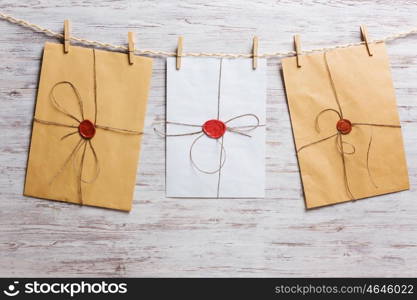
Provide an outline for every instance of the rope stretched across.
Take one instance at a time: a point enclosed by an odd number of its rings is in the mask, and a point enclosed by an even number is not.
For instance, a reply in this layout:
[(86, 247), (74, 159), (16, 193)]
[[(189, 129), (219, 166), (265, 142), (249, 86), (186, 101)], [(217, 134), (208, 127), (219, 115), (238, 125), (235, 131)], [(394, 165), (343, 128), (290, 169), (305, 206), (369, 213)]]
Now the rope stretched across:
[[(63, 40), (63, 34), (48, 29), (36, 24), (31, 23), (25, 20), (16, 18), (10, 15), (0, 12), (0, 18), (14, 24), (16, 24), (34, 31), (43, 33), (46, 35), (58, 38)], [(128, 51), (128, 47), (124, 46), (107, 43), (80, 38), (75, 36), (70, 36), (71, 41), (86, 45), (122, 51)], [(252, 54), (236, 53), (228, 53), (191, 52), (182, 54), (182, 56), (201, 57), (213, 57), (236, 58), (252, 58)], [(157, 56), (163, 57), (176, 56), (175, 52), (145, 49), (141, 50), (135, 50), (135, 54)], [(388, 36), (382, 39), (370, 41), (373, 42), (387, 42), (406, 37), (412, 35), (417, 34), (417, 28), (409, 31)], [(364, 44), (364, 42), (359, 42), (355, 43), (352, 43), (308, 50), (301, 52), (304, 53), (321, 52), (333, 49), (344, 48)], [(295, 51), (289, 51), (285, 52), (276, 52), (260, 54), (256, 57), (262, 58), (285, 57), (295, 55)]]

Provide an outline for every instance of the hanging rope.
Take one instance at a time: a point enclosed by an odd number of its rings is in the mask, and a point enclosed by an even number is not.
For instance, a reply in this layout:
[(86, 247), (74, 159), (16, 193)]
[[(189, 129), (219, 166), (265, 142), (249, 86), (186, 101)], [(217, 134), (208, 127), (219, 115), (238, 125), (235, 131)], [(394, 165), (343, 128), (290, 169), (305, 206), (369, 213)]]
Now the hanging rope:
[[(0, 18), (14, 24), (16, 24), (34, 31), (43, 33), (46, 35), (60, 39), (63, 39), (63, 34), (51, 30), (24, 20), (16, 18), (7, 14), (0, 12)], [(93, 46), (126, 52), (128, 51), (128, 47), (124, 46), (85, 39), (73, 36), (71, 36), (70, 41), (90, 46)], [(183, 53), (182, 56), (201, 57), (213, 57), (236, 58), (252, 58), (252, 54), (234, 53), (220, 53), (198, 52), (200, 53), (191, 52), (189, 53)], [(161, 57), (176, 56), (175, 52), (162, 51), (156, 50), (149, 50), (145, 49), (143, 50), (135, 50), (135, 54), (142, 55), (160, 56)], [(389, 36), (382, 39), (370, 41), (373, 42), (387, 42), (412, 35), (417, 34), (417, 29), (412, 29), (410, 31)], [(321, 52), (333, 49), (344, 48), (364, 44), (364, 42), (359, 42), (355, 43), (352, 43), (303, 51), (303, 54), (315, 52)], [(283, 57), (296, 55), (295, 51), (290, 51), (286, 52), (277, 52), (260, 54), (256, 57), (262, 58)]]

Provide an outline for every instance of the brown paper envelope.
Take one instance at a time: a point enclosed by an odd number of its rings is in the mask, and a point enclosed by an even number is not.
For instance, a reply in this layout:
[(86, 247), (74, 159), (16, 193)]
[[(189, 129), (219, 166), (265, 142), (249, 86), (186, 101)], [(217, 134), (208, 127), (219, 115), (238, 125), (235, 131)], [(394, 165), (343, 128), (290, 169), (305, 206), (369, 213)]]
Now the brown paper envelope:
[[(33, 127), (24, 194), (29, 196), (129, 211), (131, 207), (142, 135), (107, 130), (96, 128), (96, 135), (90, 140), (94, 151), (87, 144), (83, 164), (82, 162), (82, 148), (65, 164), (79, 141), (84, 141), (75, 128), (49, 125), (35, 121)], [(35, 114), (35, 119), (78, 126), (77, 122), (57, 109), (51, 102), (50, 92), (55, 84), (62, 81), (67, 81), (73, 84), (79, 93), (84, 113), (84, 118), (103, 126), (140, 132), (143, 130), (147, 99), (152, 69), (152, 59), (134, 56), (134, 65), (130, 65), (126, 54), (91, 49), (81, 47), (71, 46), (69, 53), (64, 53), (62, 44), (45, 43)], [(80, 105), (73, 89), (68, 85), (59, 85), (54, 89), (55, 97), (61, 107), (81, 120)], [(80, 186), (79, 174), (81, 165), (83, 180), (93, 182), (81, 182), (81, 198), (79, 194)], [(69, 133), (73, 134), (61, 140), (63, 136)]]
[[(369, 56), (364, 45), (334, 50), (324, 53), (302, 56), (302, 66), (298, 69), (295, 57), (282, 59), (283, 72), (293, 131), (307, 208), (312, 208), (357, 199), (409, 189), (408, 174), (399, 119), (386, 49), (384, 43), (370, 44), (374, 52), (373, 56)], [(336, 124), (340, 118), (335, 111), (343, 111), (343, 118), (353, 122), (352, 131), (348, 134), (337, 134)], [(316, 130), (316, 116), (327, 109), (332, 109), (321, 114), (318, 121), (319, 128)], [(343, 146), (343, 155), (340, 147)], [(389, 127), (384, 125), (394, 125)]]

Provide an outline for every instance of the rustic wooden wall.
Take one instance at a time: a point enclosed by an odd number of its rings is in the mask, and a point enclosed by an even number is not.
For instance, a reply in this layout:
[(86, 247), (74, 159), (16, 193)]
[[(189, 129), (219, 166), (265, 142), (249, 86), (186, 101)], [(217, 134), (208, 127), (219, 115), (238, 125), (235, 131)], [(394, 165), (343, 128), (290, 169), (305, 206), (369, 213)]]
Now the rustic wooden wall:
[[(165, 59), (155, 59), (140, 169), (138, 173), (133, 212), (126, 213), (23, 197), (22, 193), (43, 42), (55, 40), (0, 20), (0, 276), (417, 276), (417, 35), (389, 43), (388, 47), (403, 129), (411, 183), (410, 191), (308, 211), (305, 210), (278, 59), (268, 60), (267, 171), (267, 199), (170, 199), (164, 197), (164, 141), (152, 133), (153, 123), (164, 120), (165, 88)], [(417, 5), (415, 1), (270, 1), (262, 0), (246, 1), (206, 0), (194, 1), (104, 1), (0, 0), (0, 10), (55, 30), (61, 30), (65, 18), (72, 19), (74, 35), (119, 44), (125, 44), (128, 29), (137, 32), (138, 47), (173, 51), (179, 34), (185, 35), (185, 51), (250, 52), (252, 35), (260, 36), (260, 52), (292, 49), (292, 34), (302, 33), (303, 47), (314, 48), (359, 41), (359, 24), (366, 23), (371, 36), (378, 38), (417, 26)]]

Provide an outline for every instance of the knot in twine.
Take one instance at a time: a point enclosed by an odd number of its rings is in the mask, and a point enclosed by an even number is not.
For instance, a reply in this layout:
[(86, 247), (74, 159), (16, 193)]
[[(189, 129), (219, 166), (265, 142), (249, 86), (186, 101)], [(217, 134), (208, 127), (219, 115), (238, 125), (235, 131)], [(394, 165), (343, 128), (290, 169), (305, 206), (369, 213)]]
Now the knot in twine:
[[(92, 142), (97, 129), (114, 132), (121, 134), (140, 135), (143, 133), (138, 131), (118, 128), (97, 124), (97, 89), (96, 66), (96, 58), (95, 51), (93, 48), (94, 82), (94, 120), (92, 121), (85, 118), (82, 98), (76, 86), (72, 83), (68, 81), (61, 81), (56, 83), (51, 90), (49, 96), (51, 103), (56, 110), (73, 120), (76, 124), (68, 124), (45, 120), (40, 119), (35, 116), (33, 121), (40, 124), (77, 129), (62, 136), (60, 140), (63, 140), (78, 133), (80, 137), (73, 149), (62, 165), (52, 178), (48, 184), (52, 184), (57, 177), (64, 171), (71, 161), (74, 168), (77, 172), (77, 179), (79, 200), (80, 204), (83, 204), (82, 188), (82, 183), (91, 184), (98, 178), (100, 171), (100, 165), (97, 153)], [(76, 97), (81, 118), (69, 112), (60, 104), (55, 95), (55, 91), (57, 87), (66, 85), (70, 87), (75, 96)], [(83, 172), (85, 157), (88, 148), (91, 152), (94, 158), (94, 175), (89, 179), (85, 179), (83, 176)], [(75, 166), (75, 159), (81, 148), (82, 153), (79, 166)]]
[[(203, 125), (175, 122), (166, 121), (166, 124), (169, 124), (182, 126), (199, 128), (199, 130), (191, 132), (179, 134), (165, 134), (154, 128), (155, 132), (162, 136), (171, 137), (187, 136), (198, 135), (191, 144), (189, 151), (189, 157), (192, 164), (198, 171), (207, 174), (212, 174), (219, 173), (223, 167), (226, 161), (226, 150), (223, 144), (224, 133), (228, 132), (251, 138), (249, 133), (256, 129), (265, 125), (261, 124), (258, 116), (249, 113), (236, 116), (224, 122), (223, 122), (218, 119), (207, 120)], [(221, 150), (220, 153), (219, 166), (213, 170), (206, 170), (199, 166), (195, 160), (193, 155), (194, 147), (197, 143), (197, 142), (204, 137), (220, 140), (220, 146)], [(235, 126), (228, 126), (231, 122), (243, 118), (247, 118), (255, 120), (255, 124), (251, 125)]]
[(336, 147), (341, 156), (341, 158), (343, 169), (343, 174), (346, 191), (351, 200), (356, 200), (350, 188), (347, 174), (346, 159), (345, 155), (354, 155), (356, 152), (356, 147), (352, 144), (343, 140), (343, 136), (350, 134), (353, 129), (358, 126), (368, 126), (371, 128), (371, 132), (367, 150), (366, 165), (367, 171), (370, 181), (375, 188), (378, 188), (373, 178), (369, 165), (369, 160), (371, 147), (373, 138), (372, 127), (401, 128), (400, 125), (383, 124), (359, 122), (352, 122), (344, 117), (343, 111), (338, 97), (334, 82), (327, 59), (327, 53), (324, 53), (325, 62), (333, 93), (338, 109), (334, 109), (330, 108), (324, 109), (317, 114), (315, 120), (315, 129), (319, 134), (321, 131), (319, 121), (323, 114), (330, 112), (337, 114), (339, 119), (335, 127), (336, 131), (330, 135), (326, 137), (302, 146), (297, 150), (297, 154), (304, 149), (331, 139), (335, 138)]

